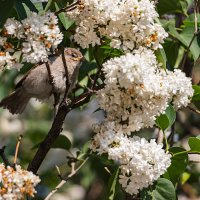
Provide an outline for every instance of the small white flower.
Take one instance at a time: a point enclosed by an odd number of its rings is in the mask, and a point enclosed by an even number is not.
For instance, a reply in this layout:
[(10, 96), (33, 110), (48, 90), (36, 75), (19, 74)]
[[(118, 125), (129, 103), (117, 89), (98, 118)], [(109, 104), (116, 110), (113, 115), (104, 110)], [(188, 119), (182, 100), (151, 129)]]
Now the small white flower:
[(22, 26), (21, 23), (13, 18), (8, 18), (5, 24), (4, 25), (5, 30), (6, 28), (7, 34), (17, 36), (19, 31), (20, 30)]
[[(63, 35), (60, 31), (58, 24), (58, 20), (57, 16), (53, 13), (47, 13), (43, 15), (38, 14), (31, 11), (30, 16), (20, 22), (14, 19), (10, 18), (7, 20), (4, 27), (8, 34), (14, 37), (16, 37), (20, 40), (22, 40), (22, 61), (24, 62), (37, 63), (41, 61), (43, 62), (47, 60), (49, 54), (56, 49), (58, 45), (62, 42)], [(0, 38), (0, 44), (5, 50), (4, 43), (5, 43), (4, 38)], [(19, 68), (19, 64), (14, 66)], [(10, 51), (8, 48), (6, 51)], [(10, 67), (10, 62), (9, 65)]]
[(100, 44), (100, 38), (105, 36), (111, 40), (110, 46), (114, 48), (119, 48), (125, 51), (125, 52), (129, 52), (136, 48), (140, 46), (144, 46), (156, 49), (161, 47), (160, 43), (163, 43), (163, 41), (168, 35), (165, 31), (160, 24), (156, 23), (155, 20), (158, 16), (158, 14), (155, 9), (155, 2), (148, 0), (113, 0), (109, 1), (105, 0), (83, 0), (81, 5), (76, 9), (66, 13), (69, 17), (75, 21), (77, 25), (76, 33), (74, 36), (75, 41), (83, 48), (87, 48), (91, 43), (93, 47)]
[(0, 190), (0, 200), (16, 200), (25, 199), (23, 198), (27, 195), (34, 197), (35, 192), (36, 194), (35, 186), (40, 182), (40, 178), (31, 172), (21, 169), (21, 166), (17, 165), (16, 164), (15, 169), (11, 167), (10, 166), (6, 167), (2, 164), (0, 164)]
[(147, 49), (141, 48), (138, 50), (133, 51), (134, 54), (127, 53), (126, 55), (108, 60), (107, 62), (103, 64), (103, 70), (105, 73), (105, 88), (97, 92), (97, 97), (100, 107), (107, 112), (107, 119), (111, 121), (115, 120), (117, 123), (121, 123), (123, 127), (123, 131), (129, 134), (134, 131), (138, 131), (142, 128), (151, 127), (155, 124), (156, 117), (165, 112), (166, 109), (169, 103), (173, 103), (176, 109), (187, 106), (193, 94), (191, 79), (186, 77), (184, 73), (179, 70), (173, 72), (160, 68), (153, 51)]
[(95, 135), (91, 144), (91, 149), (101, 155), (102, 154), (107, 153), (109, 159), (113, 160), (119, 163), (121, 172), (120, 171), (119, 181), (122, 185), (126, 192), (130, 193), (131, 195), (136, 194), (141, 190), (149, 186), (163, 174), (171, 164), (171, 155), (165, 152), (162, 148), (162, 144), (157, 144), (154, 139), (149, 142), (146, 139), (135, 136), (129, 139), (123, 132), (122, 126), (119, 125), (113, 122), (106, 121), (103, 123), (95, 126), (94, 130), (97, 134)]

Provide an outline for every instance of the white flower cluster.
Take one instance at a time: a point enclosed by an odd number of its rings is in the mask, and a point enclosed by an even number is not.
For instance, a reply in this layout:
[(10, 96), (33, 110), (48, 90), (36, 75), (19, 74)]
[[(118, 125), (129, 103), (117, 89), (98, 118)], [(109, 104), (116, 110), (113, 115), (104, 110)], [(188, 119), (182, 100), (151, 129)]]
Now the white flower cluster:
[(12, 18), (10, 18), (6, 21), (2, 35), (4, 36), (0, 38), (0, 67), (4, 66), (7, 63), (10, 68), (16, 65), (16, 60), (13, 56), (15, 52), (15, 48), (10, 41), (8, 44), (7, 40), (18, 39), (19, 41), (20, 47), (17, 48), (21, 51), (22, 55), (22, 62), (37, 63), (41, 61), (43, 62), (47, 60), (49, 54), (56, 49), (63, 39), (63, 35), (60, 31), (58, 24), (58, 20), (56, 16), (52, 13), (48, 13), (41, 16), (36, 13), (32, 12), (29, 17), (25, 19), (20, 22)]
[(170, 155), (164, 152), (161, 144), (157, 145), (154, 139), (148, 142), (143, 138), (134, 137), (130, 137), (131, 133), (146, 127), (152, 127), (155, 123), (156, 117), (165, 111), (170, 102), (177, 109), (188, 105), (193, 94), (191, 79), (186, 77), (184, 73), (177, 69), (174, 72), (161, 68), (152, 50), (140, 47), (139, 49), (120, 57), (113, 58), (103, 64), (103, 70), (105, 74), (105, 88), (97, 92), (97, 98), (102, 109), (106, 111), (106, 120), (101, 124), (94, 125), (94, 131), (96, 134), (91, 144), (91, 149), (101, 155), (107, 153), (109, 159), (113, 160), (119, 163), (121, 172), (119, 180), (126, 192), (136, 195), (141, 189), (149, 186), (163, 174), (171, 164)]
[(156, 23), (155, 20), (158, 16), (158, 14), (155, 9), (155, 2), (150, 0), (109, 0), (111, 1), (103, 0), (82, 0), (80, 5), (74, 10), (67, 12), (67, 15), (76, 22), (77, 26), (76, 33), (74, 36), (75, 41), (83, 48), (88, 48), (90, 44), (93, 46), (101, 44), (100, 40), (104, 35), (111, 40), (110, 45), (115, 48), (119, 48), (125, 51), (125, 52), (129, 52), (136, 48), (140, 46), (144, 46), (156, 49), (160, 47), (160, 43), (163, 43), (163, 39), (167, 37), (167, 34), (160, 24)]
[(13, 56), (14, 48), (14, 46), (9, 42), (7, 41), (7, 37), (0, 37), (0, 69), (6, 65), (7, 65), (8, 70), (9, 69), (14, 68), (18, 69), (21, 68), (22, 65), (19, 62), (18, 64), (18, 60)]
[(184, 73), (177, 69), (173, 72), (161, 68), (158, 64), (155, 56), (151, 50), (144, 49), (140, 48), (139, 50), (135, 50), (133, 55), (129, 53), (123, 56), (109, 60), (102, 66), (105, 73), (105, 88), (96, 93), (101, 108), (107, 112), (107, 120), (111, 121), (115, 121), (120, 124), (123, 124), (123, 131), (129, 134), (134, 131), (137, 131), (145, 127), (152, 127), (155, 123), (155, 118), (165, 111), (169, 103), (172, 103), (176, 109), (177, 109), (183, 106), (187, 106), (193, 94), (191, 79), (186, 77)]
[(16, 164), (15, 169), (11, 167), (10, 166), (6, 167), (2, 164), (0, 164), (0, 200), (19, 200), (24, 199), (26, 195), (33, 197), (36, 192), (35, 187), (40, 181), (40, 178), (31, 172), (21, 169), (21, 166), (17, 165)]
[(94, 130), (99, 133), (95, 135), (91, 145), (91, 149), (99, 154), (108, 153), (108, 158), (114, 160), (120, 164), (120, 170), (119, 181), (122, 185), (126, 192), (130, 193), (131, 195), (136, 194), (142, 189), (147, 187), (152, 184), (156, 180), (167, 170), (171, 163), (171, 155), (165, 152), (162, 148), (162, 144), (157, 144), (154, 139), (149, 142), (146, 139), (135, 136), (133, 138), (129, 138), (123, 134), (123, 129), (121, 125), (117, 125), (113, 122), (104, 122), (103, 124), (94, 126)]

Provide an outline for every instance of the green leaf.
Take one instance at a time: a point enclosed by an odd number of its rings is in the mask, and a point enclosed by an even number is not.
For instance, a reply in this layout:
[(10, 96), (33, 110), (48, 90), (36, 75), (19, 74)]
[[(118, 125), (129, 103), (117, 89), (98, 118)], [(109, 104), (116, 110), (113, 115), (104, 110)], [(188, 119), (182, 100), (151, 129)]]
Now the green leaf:
[(173, 69), (176, 64), (177, 60), (179, 57), (183, 58), (180, 56), (178, 57), (178, 56), (180, 45), (178, 41), (175, 41), (171, 39), (166, 39), (165, 44), (164, 42), (163, 47), (165, 51), (167, 59), (167, 62), (170, 67), (170, 69)]
[(12, 13), (12, 8), (14, 7), (15, 1), (16, 0), (0, 0), (0, 29), (3, 28), (4, 24), (6, 21), (9, 16), (10, 18), (11, 11)]
[(43, 6), (41, 2), (37, 2), (39, 3), (34, 3), (35, 8), (37, 9), (37, 13), (42, 14), (44, 14)]
[(64, 135), (60, 135), (53, 144), (54, 145), (50, 148), (57, 148), (69, 150), (71, 147), (71, 143), (69, 139), (65, 136)]
[(166, 69), (166, 65), (167, 61), (166, 55), (164, 49), (161, 48), (157, 50), (156, 49), (155, 53), (158, 63), (161, 63), (163, 68)]
[[(189, 26), (185, 26), (185, 27), (180, 34), (175, 28), (175, 24), (171, 23), (168, 24), (169, 32), (170, 35), (177, 39), (186, 47), (188, 47), (194, 34), (194, 23)], [(191, 52), (195, 61), (197, 60), (200, 54), (200, 46), (198, 45), (197, 36), (193, 41), (193, 42), (190, 48), (190, 52)]]
[[(56, 148), (68, 150), (71, 148), (71, 143), (69, 139), (65, 136), (64, 135), (60, 135), (55, 141), (52, 146), (51, 148)], [(34, 145), (31, 149), (33, 150), (37, 148), (38, 148), (41, 143), (40, 141), (38, 144)]]
[(164, 114), (160, 115), (159, 117), (157, 117), (156, 121), (155, 121), (157, 126), (163, 130), (163, 131), (168, 128), (169, 124), (169, 120), (167, 116)]
[(176, 200), (176, 194), (175, 189), (171, 181), (168, 180), (164, 178), (159, 178), (157, 181), (155, 188), (155, 190), (153, 192), (153, 200)]
[(105, 200), (114, 200), (116, 189), (116, 187), (118, 179), (119, 172), (119, 168), (116, 170), (115, 171), (110, 178), (108, 184), (108, 188), (107, 186), (108, 190), (108, 194)]
[(200, 153), (200, 139), (196, 137), (190, 137), (188, 141), (188, 143), (190, 147), (190, 151)]
[[(58, 16), (63, 25), (66, 30), (70, 28), (74, 23), (74, 21), (68, 19), (65, 14), (64, 12), (63, 12), (58, 15)], [(55, 6), (57, 12), (59, 9), (60, 9), (57, 3), (55, 1)]]
[(28, 7), (30, 11), (35, 12), (37, 13), (38, 11), (33, 3), (29, 0), (17, 0), (18, 2), (22, 2), (23, 3)]
[(169, 105), (165, 112), (165, 113), (167, 116), (169, 121), (169, 125), (168, 128), (172, 126), (174, 123), (176, 119), (176, 113), (172, 105)]
[(155, 183), (152, 187), (151, 185), (148, 189), (143, 189), (141, 193), (141, 199), (144, 200), (176, 200), (176, 196), (175, 189), (171, 181), (168, 180), (164, 178), (159, 178)]
[(191, 176), (191, 174), (187, 172), (184, 172), (181, 177), (181, 183), (182, 185), (186, 183), (189, 179)]
[(192, 98), (192, 101), (200, 101), (200, 86), (196, 85), (193, 85), (194, 94)]
[(18, 1), (16, 2), (15, 3), (14, 7), (20, 20), (22, 20), (26, 18), (27, 18), (26, 8), (25, 10), (24, 6), (23, 3), (22, 3)]
[(159, 0), (158, 6), (157, 6), (159, 14), (162, 15), (168, 13), (182, 13), (187, 14), (187, 10), (188, 4), (187, 0)]
[(170, 151), (172, 155), (171, 162), (171, 164), (167, 171), (164, 175), (164, 177), (168, 179), (175, 185), (179, 180), (181, 175), (182, 175), (186, 168), (188, 163), (188, 155), (185, 149), (178, 147), (173, 147), (169, 149), (169, 153)]
[(45, 12), (47, 12), (52, 6), (55, 0), (48, 0), (48, 2), (45, 8)]
[(166, 110), (165, 113), (166, 114), (162, 114), (158, 117), (157, 117), (156, 121), (156, 125), (162, 129), (163, 131), (172, 126), (175, 121), (176, 117), (176, 113), (172, 105), (169, 105)]

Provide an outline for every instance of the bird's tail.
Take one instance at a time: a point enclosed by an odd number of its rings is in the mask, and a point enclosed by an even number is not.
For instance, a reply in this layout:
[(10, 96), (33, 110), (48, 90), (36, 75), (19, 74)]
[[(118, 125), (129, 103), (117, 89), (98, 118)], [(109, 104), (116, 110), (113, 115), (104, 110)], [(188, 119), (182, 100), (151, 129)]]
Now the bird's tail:
[(9, 113), (16, 114), (21, 114), (24, 110), (26, 108), (28, 101), (29, 103), (30, 97), (26, 92), (24, 92), (22, 88), (18, 88), (17, 90), (12, 93), (8, 96), (3, 99), (0, 103), (0, 107), (2, 107), (9, 110), (11, 112)]

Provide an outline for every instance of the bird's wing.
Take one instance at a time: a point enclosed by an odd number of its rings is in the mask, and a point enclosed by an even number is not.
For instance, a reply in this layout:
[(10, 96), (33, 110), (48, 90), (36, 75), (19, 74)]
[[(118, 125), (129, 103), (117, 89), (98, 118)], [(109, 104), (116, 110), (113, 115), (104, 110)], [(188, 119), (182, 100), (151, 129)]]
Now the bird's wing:
[(23, 84), (23, 83), (32, 70), (36, 68), (39, 64), (38, 64), (34, 66), (27, 72), (26, 73), (16, 85), (15, 88), (16, 89), (22, 86)]
[(26, 79), (29, 74), (31, 70), (29, 70), (21, 79), (17, 84), (16, 83), (15, 89), (20, 88), (23, 84), (24, 80)]

